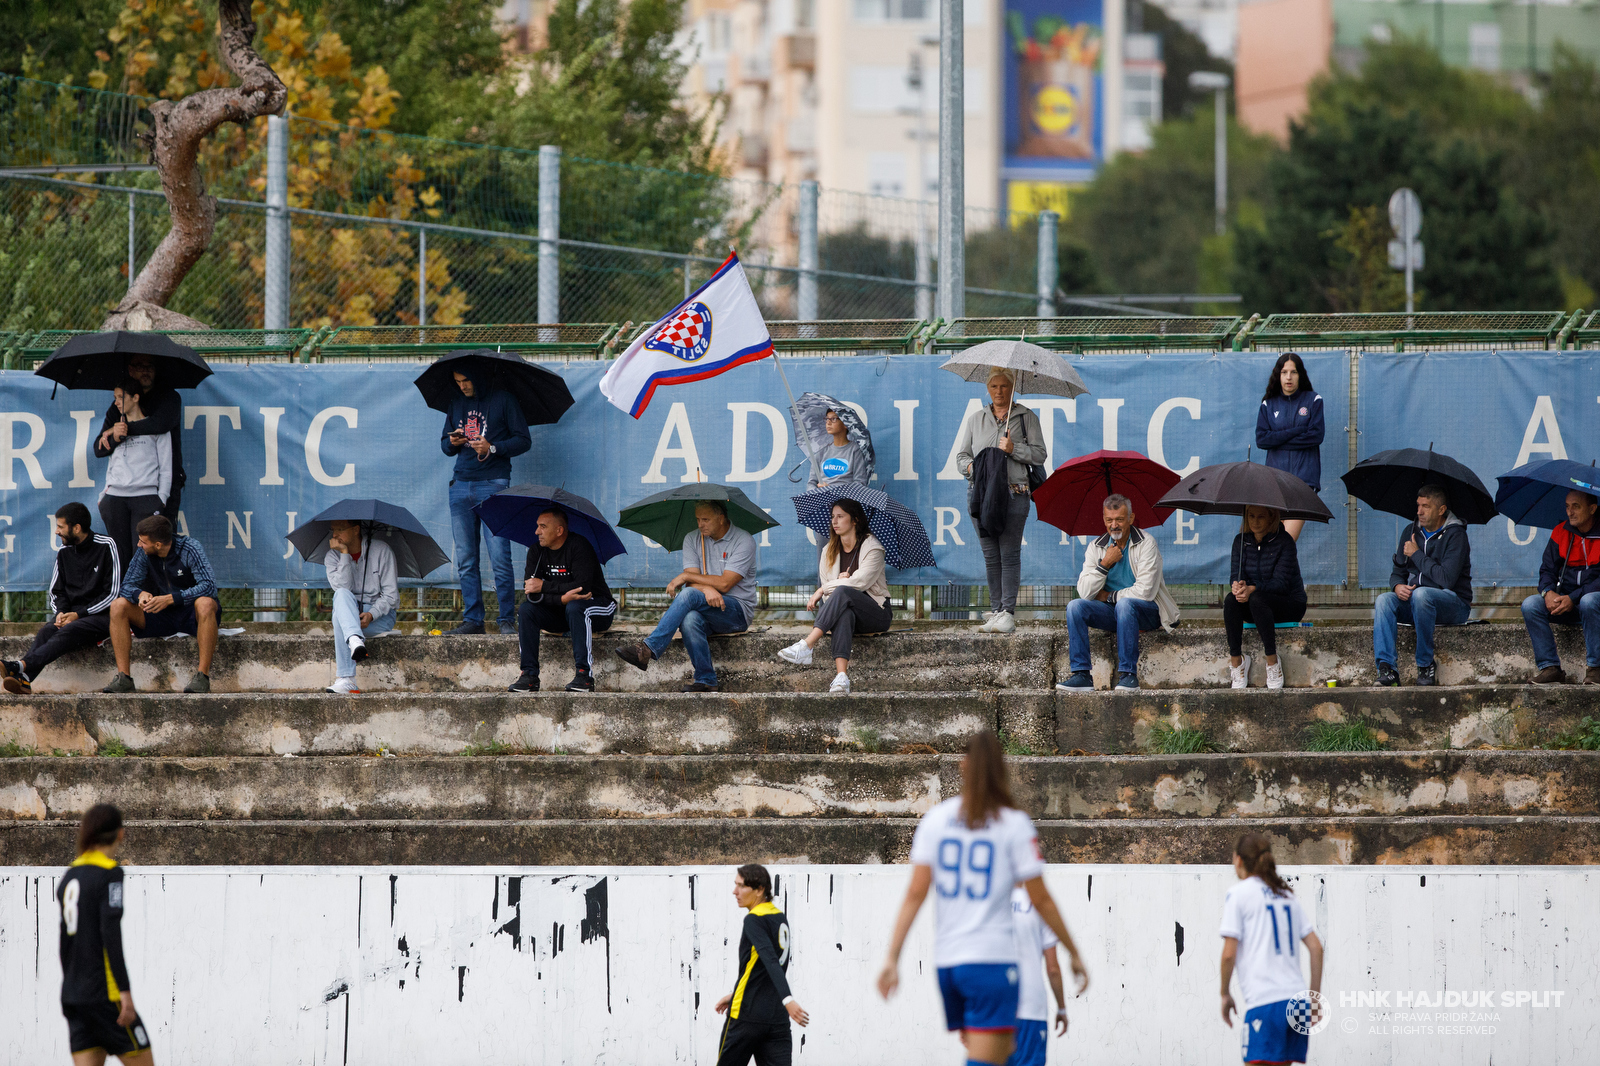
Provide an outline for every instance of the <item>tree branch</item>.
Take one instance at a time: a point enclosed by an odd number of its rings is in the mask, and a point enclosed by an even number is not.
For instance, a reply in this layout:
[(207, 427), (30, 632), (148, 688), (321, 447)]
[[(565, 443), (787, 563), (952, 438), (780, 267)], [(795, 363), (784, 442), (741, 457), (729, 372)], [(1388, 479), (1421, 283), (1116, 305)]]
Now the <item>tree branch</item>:
[(249, 0), (219, 0), (219, 40), (223, 61), (242, 83), (239, 87), (205, 89), (176, 101), (159, 100), (150, 106), (154, 126), (150, 138), (150, 158), (160, 177), (172, 220), (171, 228), (139, 273), (122, 302), (106, 320), (103, 329), (124, 328), (130, 315), (137, 310), (156, 324), (168, 316), (161, 313), (186, 275), (205, 252), (215, 229), (216, 199), (208, 195), (196, 161), (202, 140), (224, 123), (233, 122), (245, 126), (262, 115), (281, 114), (287, 99), (287, 88), (254, 48), (255, 25)]

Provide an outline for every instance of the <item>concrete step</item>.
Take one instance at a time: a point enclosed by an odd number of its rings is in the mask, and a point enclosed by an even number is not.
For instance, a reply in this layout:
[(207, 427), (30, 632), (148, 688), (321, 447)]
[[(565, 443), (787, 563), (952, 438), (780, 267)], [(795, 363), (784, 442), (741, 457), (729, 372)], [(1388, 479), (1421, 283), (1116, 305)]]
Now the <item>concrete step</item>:
[(1592, 687), (1519, 687), (1151, 690), (1070, 694), (1049, 690), (827, 694), (393, 693), (345, 697), (320, 694), (48, 696), (0, 698), (0, 742), (44, 753), (94, 754), (102, 743), (116, 741), (139, 754), (182, 755), (356, 754), (386, 750), (399, 754), (455, 754), (472, 748), (531, 753), (813, 753), (834, 752), (959, 751), (972, 732), (985, 727), (1005, 732), (1016, 750), (1127, 754), (1151, 751), (1159, 726), (1201, 729), (1217, 750), (1240, 752), (1301, 751), (1315, 723), (1365, 724), (1389, 750), (1536, 747), (1600, 710), (1600, 691)]
[[(907, 861), (915, 820), (894, 818), (755, 818), (665, 819), (520, 821), (436, 820), (239, 821), (139, 820), (128, 822), (128, 844), (119, 857), (130, 865), (515, 865), (519, 866), (732, 864), (746, 862), (863, 864)], [(1586, 865), (1600, 863), (1600, 818), (1585, 816), (1489, 816), (1361, 817), (1329, 816), (1301, 818), (1037, 821), (1042, 849), (1049, 862), (1215, 864), (1225, 860), (1241, 832), (1260, 831), (1272, 837), (1279, 864), (1379, 864)], [(61, 866), (71, 860), (76, 823), (68, 821), (0, 822), (0, 855), (8, 866)]]
[[(0, 819), (42, 820), (79, 818), (93, 802), (114, 802), (131, 818), (305, 820), (380, 819), (541, 819), (916, 817), (960, 790), (959, 759), (951, 756), (796, 755), (422, 758), (322, 757), (278, 758), (28, 758), (0, 760)], [(1114, 819), (1465, 815), (1600, 815), (1600, 752), (1444, 752), (1014, 758), (1012, 766), (1017, 804), (1043, 818)]]
[[(971, 627), (925, 627), (858, 640), (851, 673), (857, 691), (944, 691), (963, 688), (1044, 688), (1069, 671), (1067, 634), (1062, 624), (1024, 624), (1012, 635), (976, 634)], [(515, 636), (441, 637), (394, 635), (373, 640), (371, 657), (358, 669), (358, 681), (368, 691), (503, 691), (520, 673)], [(331, 635), (245, 636), (222, 639), (212, 671), (213, 690), (218, 692), (319, 691), (333, 679)], [(834, 674), (827, 640), (817, 650), (816, 666), (802, 670), (777, 660), (777, 652), (805, 633), (803, 625), (781, 625), (738, 636), (713, 638), (713, 652), (725, 690), (747, 692), (825, 691)], [(1440, 630), (1436, 641), (1439, 678), (1444, 685), (1522, 684), (1534, 671), (1530, 645), (1521, 625), (1492, 624)], [(1279, 630), (1278, 642), (1289, 687), (1306, 687), (1333, 679), (1346, 686), (1374, 681), (1370, 625), (1320, 624), (1310, 629)], [(1172, 634), (1148, 633), (1141, 642), (1140, 683), (1155, 688), (1227, 687), (1224, 633), (1216, 626), (1189, 623)], [(613, 651), (623, 640), (639, 640), (645, 630), (630, 625), (595, 638), (598, 686), (609, 691), (668, 691), (690, 681), (689, 664), (678, 643), (644, 674), (618, 660)], [(180, 691), (194, 672), (193, 640), (136, 642), (132, 673), (141, 689)], [(44, 671), (34, 687), (41, 693), (94, 693), (109, 680), (115, 667), (108, 647), (67, 655)], [(546, 639), (541, 658), (543, 685), (558, 689), (571, 678), (570, 646), (565, 636)], [(1091, 642), (1097, 683), (1108, 686), (1114, 651), (1110, 635), (1096, 633)], [(1558, 646), (1570, 671), (1583, 671), (1581, 633), (1557, 626)], [(1256, 633), (1246, 632), (1246, 650), (1254, 657), (1251, 684), (1265, 686), (1265, 665)], [(0, 658), (20, 658), (30, 643), (25, 637), (0, 637)], [(1410, 630), (1402, 629), (1399, 645), (1402, 673), (1410, 677), (1414, 643)]]

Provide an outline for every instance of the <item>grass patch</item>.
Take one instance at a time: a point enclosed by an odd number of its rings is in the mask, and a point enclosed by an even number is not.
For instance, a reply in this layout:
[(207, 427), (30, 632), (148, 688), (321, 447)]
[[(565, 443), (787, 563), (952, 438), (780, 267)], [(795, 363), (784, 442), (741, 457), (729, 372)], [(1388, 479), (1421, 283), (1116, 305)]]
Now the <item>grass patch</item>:
[(1152, 728), (1150, 744), (1153, 753), (1167, 755), (1207, 753), (1217, 752), (1217, 747), (1205, 730), (1186, 727), (1175, 727), (1167, 723), (1158, 723)]
[(1033, 748), (1007, 731), (1002, 731), (998, 734), (1005, 754), (1013, 756), (1033, 756), (1039, 754)]
[(1314, 752), (1365, 752), (1382, 750), (1384, 746), (1372, 729), (1362, 723), (1343, 723), (1317, 722), (1307, 727), (1307, 750)]
[(113, 736), (98, 744), (97, 754), (102, 757), (125, 757), (130, 755), (130, 751), (126, 745), (120, 738)]
[(0, 745), (0, 758), (30, 758), (38, 755), (37, 748), (21, 746), (14, 738)]
[(463, 756), (501, 756), (513, 754), (513, 748), (501, 741), (492, 739), (482, 744), (469, 744), (460, 751)]
[(872, 754), (880, 753), (883, 749), (884, 744), (882, 736), (877, 730), (866, 727), (857, 727), (850, 732), (849, 741), (858, 747), (864, 752)]
[(1558, 750), (1573, 750), (1600, 751), (1600, 720), (1590, 716), (1585, 716), (1574, 730), (1566, 733), (1557, 734), (1552, 737), (1546, 747)]

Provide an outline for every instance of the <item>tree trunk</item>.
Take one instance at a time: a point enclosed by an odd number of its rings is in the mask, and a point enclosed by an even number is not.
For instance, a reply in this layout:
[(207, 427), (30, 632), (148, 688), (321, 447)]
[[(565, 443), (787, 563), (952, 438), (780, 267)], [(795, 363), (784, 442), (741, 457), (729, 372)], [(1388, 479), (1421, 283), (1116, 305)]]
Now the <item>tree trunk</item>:
[(153, 328), (195, 328), (198, 322), (164, 309), (181, 282), (206, 250), (213, 234), (216, 214), (215, 198), (206, 194), (204, 182), (196, 163), (200, 142), (226, 121), (246, 126), (260, 116), (281, 113), (287, 100), (287, 88), (252, 46), (256, 30), (249, 0), (219, 0), (219, 43), (223, 61), (243, 83), (238, 87), (205, 89), (177, 101), (158, 100), (150, 105), (154, 127), (148, 138), (150, 158), (160, 177), (172, 219), (171, 229), (141, 269), (122, 302), (107, 318), (102, 329), (138, 328), (129, 320), (151, 323)]

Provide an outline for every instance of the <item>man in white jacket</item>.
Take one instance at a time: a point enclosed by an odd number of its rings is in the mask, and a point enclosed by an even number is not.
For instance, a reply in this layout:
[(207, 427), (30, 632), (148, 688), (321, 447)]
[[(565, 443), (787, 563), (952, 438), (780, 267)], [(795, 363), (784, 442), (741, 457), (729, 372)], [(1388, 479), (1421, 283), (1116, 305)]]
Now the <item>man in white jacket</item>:
[(1103, 502), (1103, 516), (1107, 533), (1088, 545), (1077, 587), (1078, 598), (1068, 604), (1070, 677), (1056, 688), (1070, 692), (1093, 691), (1089, 637), (1089, 627), (1117, 634), (1117, 690), (1138, 690), (1137, 669), (1140, 633), (1160, 627), (1170, 632), (1178, 619), (1178, 608), (1165, 584), (1161, 554), (1155, 539), (1136, 528), (1130, 500), (1116, 493)]
[(330, 523), (329, 550), (324, 560), (330, 585), (334, 591), (332, 616), (335, 631), (336, 679), (326, 692), (351, 695), (361, 693), (355, 682), (356, 663), (367, 658), (366, 638), (383, 634), (394, 628), (398, 603), (397, 567), (393, 551), (384, 540), (363, 535), (359, 523), (337, 520)]

